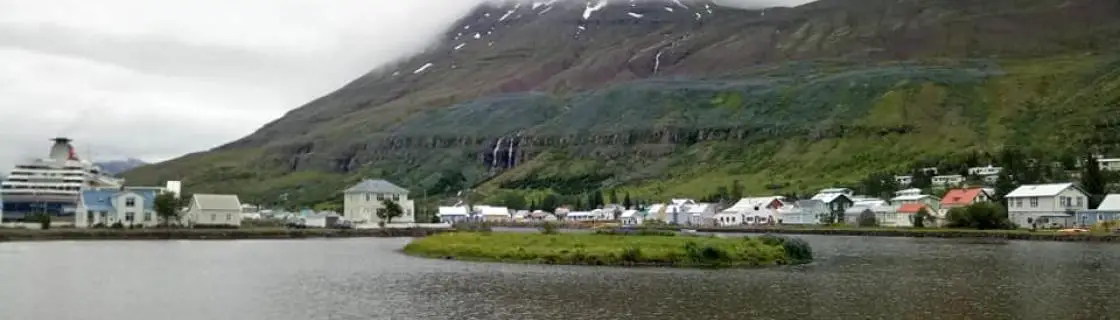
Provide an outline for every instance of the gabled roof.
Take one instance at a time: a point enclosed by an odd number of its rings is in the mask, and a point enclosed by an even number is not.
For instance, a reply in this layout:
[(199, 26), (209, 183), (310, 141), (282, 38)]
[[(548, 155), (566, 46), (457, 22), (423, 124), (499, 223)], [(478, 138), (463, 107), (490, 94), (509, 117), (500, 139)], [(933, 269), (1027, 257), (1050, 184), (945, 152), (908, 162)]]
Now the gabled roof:
[(981, 188), (958, 188), (949, 190), (941, 200), (941, 205), (968, 205), (973, 203), (980, 195), (986, 192)]
[(852, 202), (852, 197), (842, 193), (820, 193), (811, 198), (811, 200), (819, 200), (825, 203), (831, 203), (838, 199), (842, 197)]
[(784, 200), (784, 197), (778, 196), (770, 196), (766, 197), (751, 197), (743, 198), (724, 211), (729, 211), (733, 212), (740, 211), (753, 211), (755, 206), (764, 207), (776, 201)]
[(1104, 199), (1098, 207), (1097, 210), (1110, 211), (1120, 211), (1120, 194), (1108, 194)]
[(202, 210), (213, 210), (236, 211), (241, 211), (241, 205), (238, 196), (234, 195), (202, 194), (194, 194), (192, 202)]
[(385, 180), (379, 180), (367, 179), (345, 190), (345, 193), (373, 193), (396, 194), (408, 194), (409, 191)]
[(891, 199), (891, 201), (908, 201), (919, 200), (929, 198), (934, 198), (933, 196), (929, 195), (923, 195), (920, 194), (916, 195), (905, 195), (897, 196)]
[[(1036, 197), (1055, 196), (1069, 188), (1076, 188), (1073, 183), (1060, 183), (1057, 184), (1024, 185), (1007, 194), (1006, 198)], [(1078, 191), (1084, 193), (1079, 188)]]

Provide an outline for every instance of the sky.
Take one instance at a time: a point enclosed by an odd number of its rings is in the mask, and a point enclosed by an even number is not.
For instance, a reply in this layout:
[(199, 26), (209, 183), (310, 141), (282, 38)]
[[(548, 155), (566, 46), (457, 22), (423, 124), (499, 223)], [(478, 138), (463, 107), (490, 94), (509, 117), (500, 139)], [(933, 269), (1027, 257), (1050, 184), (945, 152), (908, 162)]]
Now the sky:
[[(482, 0), (45, 0), (0, 0), (0, 168), (9, 168), (16, 162), (46, 156), (51, 137), (64, 136), (74, 139), (80, 156), (98, 161), (131, 157), (156, 162), (215, 147), (242, 137), (304, 103), (325, 94), (376, 67), (422, 50), (444, 29)], [(765, 5), (792, 4), (800, 0), (723, 0)]]

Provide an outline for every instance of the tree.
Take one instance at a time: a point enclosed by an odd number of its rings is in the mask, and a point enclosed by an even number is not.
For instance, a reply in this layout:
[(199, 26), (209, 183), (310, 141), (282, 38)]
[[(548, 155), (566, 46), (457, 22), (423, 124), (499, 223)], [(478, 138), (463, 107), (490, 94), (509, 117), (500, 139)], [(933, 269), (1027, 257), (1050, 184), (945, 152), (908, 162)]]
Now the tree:
[(897, 182), (892, 174), (883, 172), (874, 173), (865, 178), (860, 184), (860, 190), (864, 194), (884, 198), (891, 198), (898, 187)]
[(732, 200), (736, 200), (744, 198), (744, 189), (739, 180), (734, 180), (732, 183), (730, 194)]
[(935, 217), (929, 212), (927, 208), (923, 207), (917, 212), (913, 218), (913, 226), (916, 228), (924, 228), (927, 222), (934, 222)]
[(1001, 202), (1005, 206), (1007, 205), (1005, 197), (1008, 194), (1019, 186), (1007, 169), (1001, 170), (997, 176), (997, 180), (995, 186), (995, 195), (992, 195), (996, 201)]
[(619, 204), (619, 200), (617, 196), (615, 189), (611, 189), (608, 194), (607, 201), (608, 199), (609, 204)]
[(605, 203), (603, 194), (601, 190), (593, 190), (591, 199), (592, 201), (590, 204), (590, 209), (596, 209), (604, 207)]
[(878, 227), (879, 225), (875, 214), (871, 209), (867, 209), (862, 211), (858, 217), (857, 225), (860, 227)]
[(984, 230), (993, 229), (1009, 229), (1014, 227), (1008, 218), (1006, 209), (997, 203), (988, 202), (974, 204), (964, 207), (953, 208), (947, 213), (948, 226), (952, 228), (967, 228)]
[(911, 174), (911, 178), (912, 176), (910, 187), (913, 188), (924, 189), (932, 187), (932, 179), (931, 175), (921, 168), (915, 168)]
[(404, 213), (402, 207), (396, 202), (392, 200), (387, 199), (382, 201), (382, 208), (379, 208), (376, 213), (379, 218), (383, 220), (383, 224), (391, 223), (391, 219), (402, 216)]
[(153, 204), (153, 209), (156, 215), (165, 227), (170, 227), (174, 222), (178, 221), (182, 207), (182, 203), (175, 193), (168, 192), (164, 192), (155, 197)]
[(1107, 182), (1100, 168), (1098, 161), (1091, 153), (1087, 153), (1085, 162), (1083, 167), (1083, 171), (1081, 179), (1081, 186), (1085, 192), (1089, 194), (1089, 208), (1096, 208), (1102, 200), (1107, 191)]
[(514, 192), (508, 192), (503, 195), (501, 200), (503, 205), (509, 208), (518, 210), (522, 210), (526, 208), (526, 203), (525, 198), (518, 194)]
[(634, 204), (633, 203), (630, 195), (628, 191), (627, 193), (625, 193), (622, 205), (628, 210), (632, 208)]
[(548, 212), (554, 212), (561, 204), (559, 196), (553, 193), (548, 193), (543, 199), (540, 205), (541, 209)]

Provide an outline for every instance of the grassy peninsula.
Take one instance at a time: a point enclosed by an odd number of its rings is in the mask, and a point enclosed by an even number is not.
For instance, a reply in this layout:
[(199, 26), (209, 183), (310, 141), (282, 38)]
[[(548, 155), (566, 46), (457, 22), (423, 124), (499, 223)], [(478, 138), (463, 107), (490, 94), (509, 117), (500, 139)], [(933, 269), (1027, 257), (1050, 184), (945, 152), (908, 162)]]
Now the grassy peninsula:
[(434, 258), (498, 262), (578, 265), (641, 266), (707, 268), (752, 267), (808, 263), (812, 260), (811, 248), (802, 240), (772, 236), (726, 238), (690, 236), (566, 233), (553, 234), (543, 233), (459, 232), (450, 232), (417, 239), (406, 246), (404, 252), (411, 255)]

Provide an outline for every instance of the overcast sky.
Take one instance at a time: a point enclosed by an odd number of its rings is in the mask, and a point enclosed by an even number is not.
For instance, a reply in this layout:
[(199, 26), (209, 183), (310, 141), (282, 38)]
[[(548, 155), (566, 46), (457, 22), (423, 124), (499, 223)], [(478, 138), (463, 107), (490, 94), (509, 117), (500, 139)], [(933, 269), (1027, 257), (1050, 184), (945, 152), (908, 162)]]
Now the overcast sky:
[[(167, 160), (186, 153), (208, 149), (246, 135), (289, 110), (330, 91), (378, 65), (420, 50), (452, 21), (469, 11), (478, 0), (69, 0), (0, 0), (0, 163), (0, 170), (6, 171), (14, 162), (47, 155), (49, 137), (66, 136), (73, 138), (81, 156), (102, 160), (134, 157), (149, 161)], [(775, 3), (797, 0), (730, 0)]]

